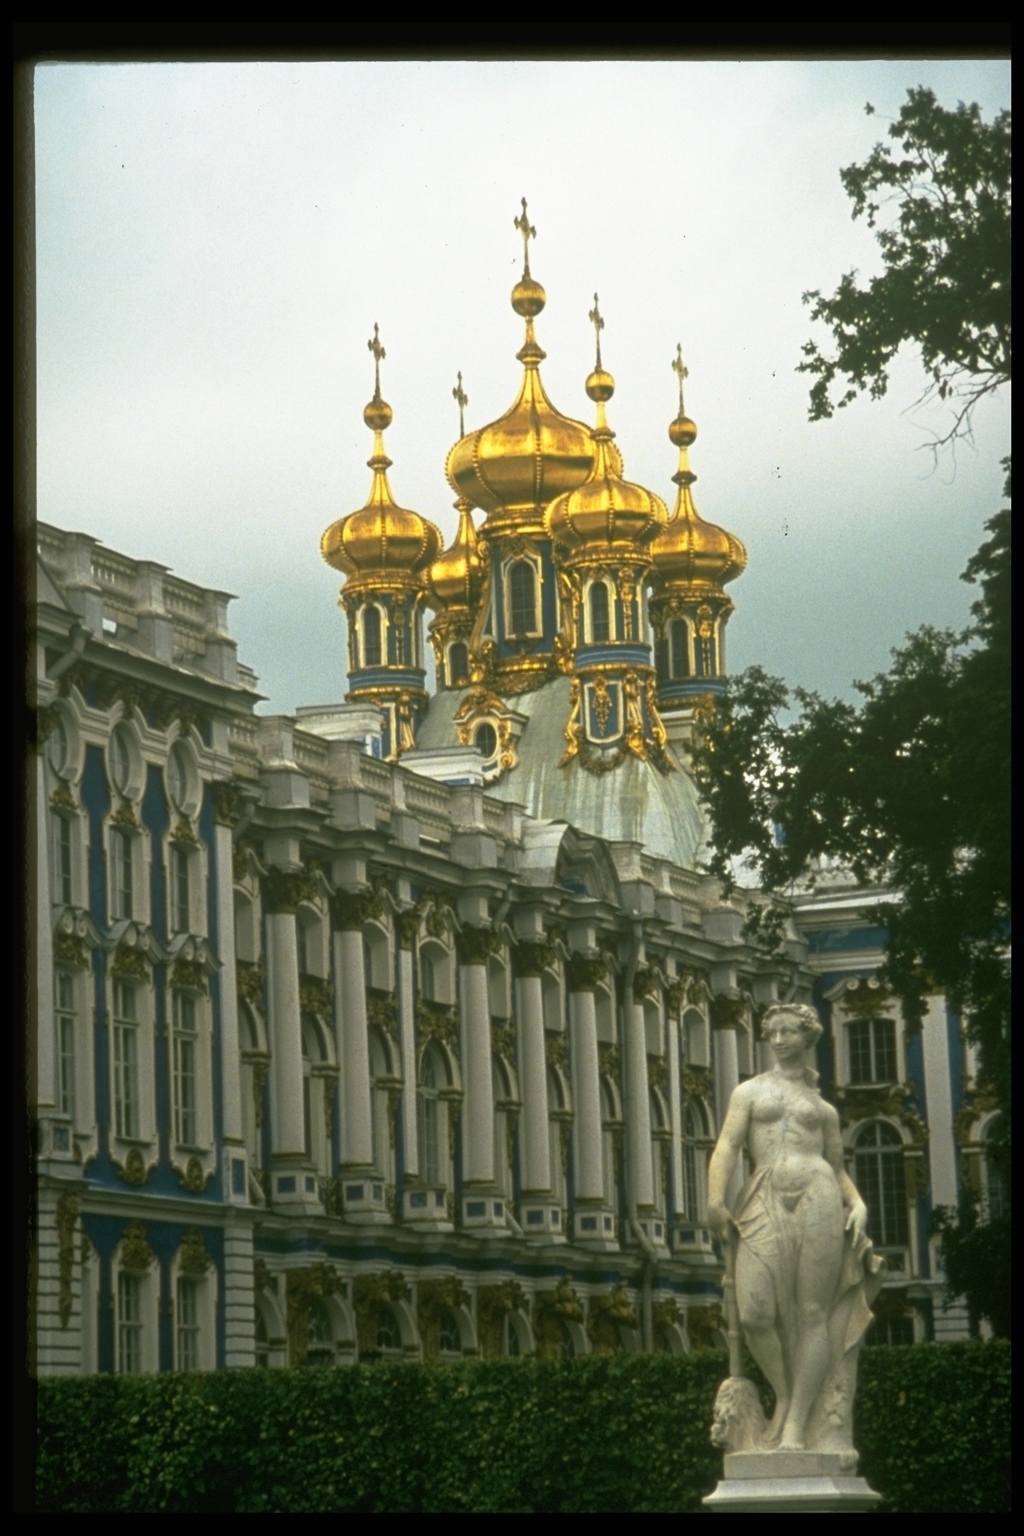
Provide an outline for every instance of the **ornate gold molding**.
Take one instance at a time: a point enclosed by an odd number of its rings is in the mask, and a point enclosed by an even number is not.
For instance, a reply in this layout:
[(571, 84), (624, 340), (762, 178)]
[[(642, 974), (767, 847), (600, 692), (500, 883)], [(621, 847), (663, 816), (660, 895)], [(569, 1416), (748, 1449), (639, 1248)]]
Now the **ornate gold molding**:
[(140, 1222), (132, 1222), (124, 1230), (121, 1242), (121, 1269), (138, 1273), (147, 1271), (155, 1261), (155, 1256), (149, 1243), (145, 1227)]

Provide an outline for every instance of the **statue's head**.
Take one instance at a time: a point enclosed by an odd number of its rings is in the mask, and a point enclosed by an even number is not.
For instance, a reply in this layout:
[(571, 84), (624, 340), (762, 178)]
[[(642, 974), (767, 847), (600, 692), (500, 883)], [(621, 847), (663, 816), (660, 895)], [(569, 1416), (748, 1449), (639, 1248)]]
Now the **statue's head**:
[(766, 1429), (765, 1417), (755, 1385), (749, 1378), (731, 1376), (722, 1381), (714, 1404), (711, 1440), (713, 1445), (728, 1452), (754, 1450), (760, 1446)]
[(795, 1048), (799, 1051), (812, 1051), (823, 1033), (820, 1017), (805, 1003), (774, 1003), (761, 1020), (761, 1032), (769, 1042), (777, 1055), (791, 1053)]

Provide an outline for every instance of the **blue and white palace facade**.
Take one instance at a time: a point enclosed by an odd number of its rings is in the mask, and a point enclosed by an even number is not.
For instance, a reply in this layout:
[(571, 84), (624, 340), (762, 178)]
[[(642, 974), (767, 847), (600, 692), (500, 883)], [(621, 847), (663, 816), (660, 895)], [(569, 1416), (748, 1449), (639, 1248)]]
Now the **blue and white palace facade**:
[[(604, 412), (615, 385), (599, 362), (587, 381), (596, 427), (559, 415), (542, 389), (534, 322), (545, 296), (526, 268), (512, 303), (526, 321), (522, 389), (505, 418), (462, 437), (447, 460), (460, 518), (455, 544), (391, 498), (382, 435), (392, 417), (377, 385), (365, 418), (375, 435), (369, 501), (325, 533), (322, 554), (345, 575), (350, 688), (347, 700), (286, 716), (256, 715), (257, 679), (239, 660), (226, 622), (229, 598), (79, 534), (40, 524), (34, 630), (36, 709), (32, 1103), (38, 1142), (33, 1344), (39, 1373), (139, 1372), (622, 1350), (685, 1351), (721, 1341), (721, 1263), (705, 1224), (706, 1163), (732, 1088), (767, 1065), (757, 1020), (781, 996), (815, 1003), (825, 1025), (819, 1060), (823, 1091), (840, 1106), (849, 1164), (889, 1271), (875, 1329), (879, 1343), (967, 1336), (965, 1313), (946, 1307), (928, 1217), (972, 1178), (995, 1206), (1005, 1195), (984, 1154), (991, 1114), (958, 1020), (936, 995), (916, 1033), (876, 979), (884, 934), (869, 918), (875, 897), (826, 872), (793, 904), (784, 960), (770, 961), (744, 937), (744, 893), (728, 901), (700, 867), (702, 812), (686, 758), (695, 712), (722, 687), (729, 583), (747, 563), (741, 543), (697, 514), (687, 454), (697, 432), (681, 405), (669, 435), (679, 452), (676, 509), (628, 480)], [(428, 689), (423, 627), (428, 608), (437, 685)]]

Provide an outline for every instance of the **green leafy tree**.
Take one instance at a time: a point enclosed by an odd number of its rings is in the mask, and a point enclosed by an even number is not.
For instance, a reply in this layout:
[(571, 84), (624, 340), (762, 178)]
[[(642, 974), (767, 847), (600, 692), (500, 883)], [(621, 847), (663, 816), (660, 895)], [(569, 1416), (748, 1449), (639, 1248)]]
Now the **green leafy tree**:
[[(978, 591), (969, 628), (959, 632), (923, 627), (894, 651), (890, 671), (855, 685), (862, 702), (829, 701), (751, 668), (731, 682), (694, 748), (694, 767), (710, 813), (710, 867), (730, 888), (737, 862), (744, 864), (763, 895), (751, 904), (748, 930), (765, 948), (779, 952), (794, 883), (813, 880), (821, 860), (834, 860), (884, 895), (870, 915), (887, 931), (881, 979), (900, 997), (910, 1028), (920, 1024), (928, 991), (942, 989), (980, 1048), (981, 1076), (999, 1097), (1001, 1137), (1009, 1139), (1009, 750), (1010, 514), (1004, 508), (985, 524), (987, 537), (962, 574)], [(830, 325), (836, 349), (829, 357), (810, 341), (800, 370), (816, 375), (810, 398), (811, 420), (826, 418), (865, 390), (876, 399), (886, 393), (888, 365), (901, 345), (917, 345), (930, 381), (926, 392), (951, 400), (955, 415), (943, 442), (969, 432), (972, 406), (1010, 378), (1009, 265), (1009, 112), (986, 125), (977, 106), (943, 110), (929, 90), (912, 90), (889, 134), (902, 142), (903, 159), (880, 143), (865, 163), (840, 173), (855, 211), (875, 226), (881, 211), (874, 194), (890, 191), (896, 218), (878, 232), (884, 271), (863, 287), (848, 273), (830, 298), (807, 293), (813, 317)], [(967, 1297), (971, 1313), (1008, 1328), (1008, 1244), (970, 1203), (937, 1214), (952, 1290)], [(836, 380), (847, 386), (834, 402)]]

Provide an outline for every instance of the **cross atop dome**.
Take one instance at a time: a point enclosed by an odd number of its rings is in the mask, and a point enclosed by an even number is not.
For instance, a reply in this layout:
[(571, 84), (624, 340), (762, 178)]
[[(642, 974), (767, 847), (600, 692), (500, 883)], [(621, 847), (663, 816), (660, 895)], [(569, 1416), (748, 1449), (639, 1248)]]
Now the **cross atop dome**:
[(514, 220), (514, 227), (521, 232), (524, 244), (524, 277), (530, 277), (529, 256), (529, 239), (536, 238), (537, 232), (535, 227), (530, 224), (527, 212), (527, 202), (524, 196), (521, 200), (522, 208), (522, 214)]

